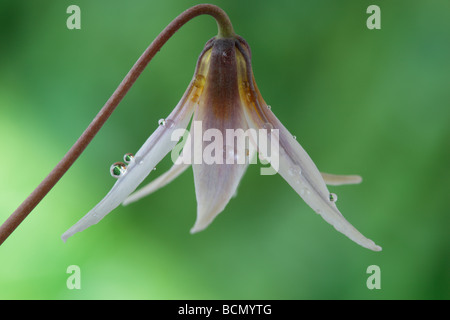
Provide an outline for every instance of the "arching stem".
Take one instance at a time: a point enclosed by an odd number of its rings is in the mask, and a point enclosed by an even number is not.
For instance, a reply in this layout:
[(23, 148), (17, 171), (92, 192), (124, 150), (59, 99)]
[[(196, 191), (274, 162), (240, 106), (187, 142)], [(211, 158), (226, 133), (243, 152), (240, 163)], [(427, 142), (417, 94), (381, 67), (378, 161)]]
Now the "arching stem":
[(137, 61), (91, 123), (71, 148), (57, 165), (39, 185), (11, 215), (0, 227), (0, 246), (47, 194), (67, 171), (81, 154), (92, 140), (107, 120), (150, 61), (173, 34), (181, 28), (186, 23), (197, 16), (206, 14), (212, 16), (217, 21), (218, 29), (218, 37), (229, 37), (234, 36), (234, 31), (229, 18), (223, 10), (216, 6), (207, 4), (202, 4), (190, 8), (182, 13), (167, 26), (149, 46)]

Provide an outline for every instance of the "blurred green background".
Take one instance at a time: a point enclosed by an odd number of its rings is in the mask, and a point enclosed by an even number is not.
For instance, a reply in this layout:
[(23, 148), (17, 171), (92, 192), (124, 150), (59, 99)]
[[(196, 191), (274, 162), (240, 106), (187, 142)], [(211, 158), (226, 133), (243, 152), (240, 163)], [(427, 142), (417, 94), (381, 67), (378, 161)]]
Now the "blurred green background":
[[(254, 73), (263, 97), (278, 117), (305, 148), (321, 171), (342, 174), (359, 173), (365, 178), (361, 185), (329, 188), (339, 196), (338, 206), (344, 215), (358, 230), (384, 248), (379, 254), (356, 245), (315, 214), (280, 176), (259, 176), (259, 167), (251, 166), (241, 182), (237, 195), (207, 230), (194, 235), (188, 234), (196, 218), (196, 203), (191, 169), (165, 188), (133, 205), (116, 209), (101, 222), (63, 243), (59, 236), (100, 201), (115, 181), (109, 174), (109, 164), (121, 160), (125, 152), (135, 152), (180, 99), (193, 75), (195, 64), (205, 42), (217, 33), (213, 18), (202, 16), (187, 24), (162, 49), (79, 160), (0, 249), (0, 299), (450, 299), (449, 171), (450, 155), (450, 1), (277, 1), (210, 1), (227, 11), (237, 31), (252, 47)], [(84, 130), (146, 47), (171, 20), (197, 1), (15, 1), (0, 1), (0, 148), (2, 164), (0, 179), (0, 216), (2, 223), (46, 176)], [(66, 29), (67, 7), (73, 3), (81, 7), (81, 30)], [(381, 30), (368, 30), (366, 8), (373, 3), (381, 7)], [(77, 264), (81, 270), (81, 290), (68, 290), (66, 267)], [(366, 268), (377, 264), (381, 270), (381, 290), (368, 290)], [(158, 167), (153, 177), (171, 167), (169, 156)]]

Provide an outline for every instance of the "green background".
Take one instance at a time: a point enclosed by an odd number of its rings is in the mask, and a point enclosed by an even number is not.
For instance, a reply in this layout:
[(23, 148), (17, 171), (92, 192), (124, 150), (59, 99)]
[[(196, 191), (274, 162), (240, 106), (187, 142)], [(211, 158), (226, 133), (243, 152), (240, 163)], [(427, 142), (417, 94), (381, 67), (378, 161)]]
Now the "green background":
[[(101, 200), (115, 182), (109, 173), (109, 164), (121, 160), (124, 153), (135, 152), (180, 99), (193, 75), (196, 60), (205, 42), (218, 32), (213, 18), (202, 16), (188, 23), (161, 50), (78, 161), (0, 249), (0, 299), (450, 299), (449, 179), (450, 147), (450, 35), (450, 1), (211, 1), (227, 11), (237, 32), (247, 40), (253, 51), (253, 70), (261, 93), (276, 115), (305, 148), (321, 171), (342, 174), (357, 173), (365, 178), (361, 185), (329, 188), (339, 196), (338, 206), (346, 218), (361, 232), (383, 247), (383, 252), (371, 252), (350, 241), (313, 212), (280, 176), (260, 176), (258, 166), (251, 166), (240, 183), (238, 194), (207, 230), (191, 236), (189, 232), (197, 216), (192, 170), (188, 170), (173, 183), (135, 204), (116, 209), (101, 222), (63, 243), (59, 236)], [(5, 220), (53, 168), (94, 117), (147, 46), (174, 17), (197, 2), (189, 1), (10, 1), (0, 1), (0, 151), (1, 155), (0, 194), (0, 219)], [(66, 29), (67, 7), (73, 3), (81, 7), (81, 30)], [(373, 3), (381, 7), (381, 30), (368, 30), (366, 8)], [(77, 264), (81, 270), (81, 290), (68, 290), (66, 267)], [(381, 290), (369, 290), (366, 284), (370, 264), (381, 268)], [(154, 177), (172, 165), (169, 156), (158, 166)]]

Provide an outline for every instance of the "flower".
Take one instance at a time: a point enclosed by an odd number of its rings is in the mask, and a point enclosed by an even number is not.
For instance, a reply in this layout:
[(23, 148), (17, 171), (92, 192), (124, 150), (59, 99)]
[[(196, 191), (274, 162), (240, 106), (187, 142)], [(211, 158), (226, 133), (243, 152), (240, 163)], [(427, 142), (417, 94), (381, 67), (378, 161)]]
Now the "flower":
[(275, 166), (275, 157), (269, 157), (260, 140), (252, 136), (246, 150), (254, 149), (244, 154), (247, 161), (230, 163), (227, 159), (230, 153), (233, 159), (240, 158), (236, 145), (230, 149), (226, 141), (217, 141), (211, 156), (220, 161), (195, 161), (199, 151), (194, 146), (200, 146), (200, 151), (205, 152), (209, 145), (204, 140), (204, 135), (214, 129), (224, 134), (228, 130), (239, 131), (258, 130), (263, 132), (263, 138), (277, 143), (272, 145), (271, 154), (278, 150), (276, 168), (278, 172), (311, 208), (339, 231), (360, 245), (375, 251), (382, 250), (371, 240), (366, 238), (345, 219), (336, 206), (336, 196), (328, 191), (326, 183), (334, 185), (361, 182), (360, 176), (344, 176), (321, 174), (306, 152), (276, 117), (263, 99), (257, 87), (251, 66), (251, 51), (246, 41), (238, 36), (227, 37), (217, 36), (208, 41), (198, 60), (193, 79), (182, 98), (175, 108), (143, 145), (134, 157), (127, 156), (128, 168), (121, 164), (113, 165), (112, 172), (119, 177), (116, 183), (103, 200), (62, 236), (64, 241), (75, 233), (81, 231), (98, 222), (118, 205), (131, 203), (167, 184), (189, 167), (190, 163), (177, 163), (166, 173), (135, 193), (131, 194), (154, 168), (179, 142), (171, 136), (179, 129), (185, 129), (193, 116), (192, 126), (197, 122), (201, 122), (201, 130), (191, 130), (190, 142), (186, 144), (180, 157), (191, 154), (197, 202), (197, 219), (191, 233), (205, 229), (225, 207), (234, 194), (254, 152), (259, 152)]

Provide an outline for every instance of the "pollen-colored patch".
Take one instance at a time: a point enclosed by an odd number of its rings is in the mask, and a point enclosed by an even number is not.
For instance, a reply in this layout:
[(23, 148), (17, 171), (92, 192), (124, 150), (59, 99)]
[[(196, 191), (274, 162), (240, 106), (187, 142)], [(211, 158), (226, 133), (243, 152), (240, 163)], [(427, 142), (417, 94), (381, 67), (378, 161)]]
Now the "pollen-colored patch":
[(253, 75), (249, 54), (246, 48), (238, 45), (236, 48), (236, 55), (238, 75), (239, 90), (240, 96), (243, 106), (249, 110), (253, 110), (260, 120), (258, 121), (261, 126), (265, 123), (267, 123), (267, 120), (261, 107), (262, 105), (266, 105), (258, 89), (255, 81)]
[(206, 81), (206, 77), (209, 69), (209, 63), (211, 54), (211, 50), (206, 50), (202, 55), (199, 60), (197, 71), (195, 77), (192, 82), (192, 86), (190, 94), (190, 100), (195, 103), (197, 103), (204, 89)]
[(240, 51), (236, 47), (236, 54), (238, 69), (238, 77), (239, 89), (241, 100), (247, 107), (252, 107), (254, 103), (254, 98), (251, 89), (247, 74), (248, 74), (247, 70), (247, 66), (245, 60)]
[(201, 74), (199, 74), (195, 77), (193, 85), (198, 88), (203, 88), (206, 80), (205, 78), (206, 77)]
[(191, 101), (195, 103), (196, 102), (200, 99), (199, 98), (203, 91), (206, 80), (205, 76), (201, 75), (202, 74), (197, 74), (193, 82), (193, 91), (191, 95)]

